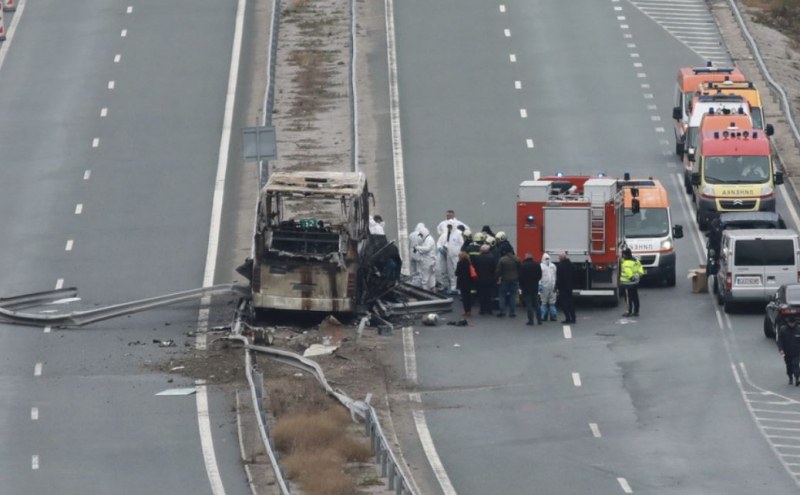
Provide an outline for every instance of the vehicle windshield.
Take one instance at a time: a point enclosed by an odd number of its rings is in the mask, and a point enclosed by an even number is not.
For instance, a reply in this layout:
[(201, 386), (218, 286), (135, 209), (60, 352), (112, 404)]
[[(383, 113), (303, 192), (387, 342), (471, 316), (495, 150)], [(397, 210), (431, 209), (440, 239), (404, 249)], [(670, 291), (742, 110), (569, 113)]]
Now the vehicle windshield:
[(626, 209), (625, 214), (625, 238), (649, 238), (664, 237), (669, 234), (669, 225), (668, 210), (665, 208), (641, 208), (638, 214), (633, 214), (630, 209)]
[(712, 156), (704, 158), (704, 176), (706, 182), (710, 184), (742, 184), (765, 183), (769, 181), (770, 175), (770, 162), (768, 156)]

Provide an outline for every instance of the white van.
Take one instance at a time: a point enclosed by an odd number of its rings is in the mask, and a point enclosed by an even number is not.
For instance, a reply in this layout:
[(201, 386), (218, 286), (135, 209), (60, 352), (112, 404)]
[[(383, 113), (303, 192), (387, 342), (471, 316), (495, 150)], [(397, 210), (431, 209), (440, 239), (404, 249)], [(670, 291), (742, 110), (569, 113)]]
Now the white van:
[(725, 312), (731, 312), (737, 302), (766, 302), (777, 290), (781, 285), (800, 282), (800, 248), (797, 231), (789, 229), (743, 229), (741, 230), (726, 230), (722, 232), (721, 249), (719, 260), (719, 271), (714, 280), (718, 303), (724, 306)]

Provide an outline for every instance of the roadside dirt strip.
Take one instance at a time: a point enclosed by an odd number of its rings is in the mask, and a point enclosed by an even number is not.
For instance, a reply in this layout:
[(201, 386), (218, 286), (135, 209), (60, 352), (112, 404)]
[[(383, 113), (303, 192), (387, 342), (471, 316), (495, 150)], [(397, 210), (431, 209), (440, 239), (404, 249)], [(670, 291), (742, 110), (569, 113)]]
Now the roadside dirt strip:
[[(721, 33), (732, 57), (734, 65), (740, 67), (746, 76), (752, 80), (761, 91), (764, 106), (765, 122), (772, 123), (775, 128), (774, 142), (787, 179), (788, 187), (794, 191), (790, 194), (796, 201), (797, 197), (796, 192), (800, 191), (800, 153), (783, 111), (779, 98), (769, 85), (761, 72), (742, 31), (727, 0), (714, 0), (711, 4), (712, 11), (720, 28)], [(739, 7), (745, 20), (748, 29), (754, 38), (773, 78), (783, 87), (789, 98), (796, 116), (800, 109), (800, 53), (795, 49), (796, 45), (793, 41), (775, 30), (752, 21), (753, 17), (760, 10), (747, 7), (739, 3)]]

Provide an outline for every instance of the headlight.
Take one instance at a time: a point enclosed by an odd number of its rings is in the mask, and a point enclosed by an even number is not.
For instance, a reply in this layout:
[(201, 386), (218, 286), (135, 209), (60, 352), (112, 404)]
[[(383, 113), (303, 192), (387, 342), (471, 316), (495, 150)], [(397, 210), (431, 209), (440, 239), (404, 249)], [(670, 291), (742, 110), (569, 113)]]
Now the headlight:
[(713, 187), (709, 186), (705, 186), (702, 190), (702, 195), (708, 196), (712, 196), (714, 195), (714, 191)]
[(661, 241), (661, 248), (659, 248), (663, 251), (668, 251), (672, 250), (673, 244), (673, 243), (671, 239), (666, 239)]
[(770, 185), (762, 185), (760, 189), (760, 195), (764, 196), (767, 195), (773, 194), (773, 187)]

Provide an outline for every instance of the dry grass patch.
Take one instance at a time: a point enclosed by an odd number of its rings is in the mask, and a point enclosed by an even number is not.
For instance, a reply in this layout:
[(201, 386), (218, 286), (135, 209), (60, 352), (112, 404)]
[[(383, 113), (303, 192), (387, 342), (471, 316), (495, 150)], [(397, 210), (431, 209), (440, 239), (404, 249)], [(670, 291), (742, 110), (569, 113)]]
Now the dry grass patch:
[(748, 7), (753, 7), (761, 10), (761, 12), (755, 14), (754, 19), (758, 22), (764, 24), (777, 30), (789, 37), (796, 43), (800, 43), (800, 0), (743, 0)]

